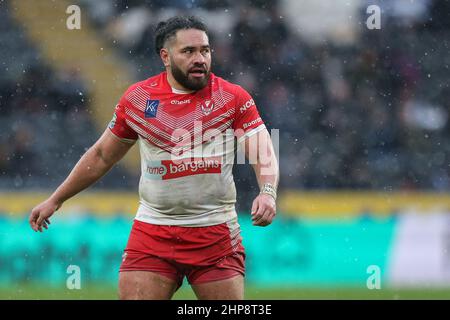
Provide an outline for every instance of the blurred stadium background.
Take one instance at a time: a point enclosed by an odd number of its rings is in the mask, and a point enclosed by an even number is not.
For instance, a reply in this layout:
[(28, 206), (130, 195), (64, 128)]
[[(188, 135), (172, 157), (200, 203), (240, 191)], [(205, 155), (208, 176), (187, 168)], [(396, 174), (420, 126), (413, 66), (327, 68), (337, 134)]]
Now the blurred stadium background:
[[(213, 72), (242, 85), (252, 94), (269, 129), (281, 129), (279, 150), (281, 174), (277, 221), (268, 228), (252, 227), (249, 217), (250, 204), (258, 191), (251, 167), (239, 165), (235, 167), (239, 216), (247, 253), (247, 298), (278, 299), (354, 299), (450, 298), (450, 77), (450, 2), (443, 0), (336, 0), (210, 0), (57, 0), (0, 0), (0, 299), (115, 299), (119, 266), (137, 204), (137, 191), (139, 168), (137, 148), (96, 185), (65, 204), (54, 218), (50, 230), (36, 235), (28, 226), (27, 217), (32, 207), (47, 197), (66, 176), (79, 158), (107, 126), (117, 101), (128, 85), (163, 70), (160, 60), (153, 52), (153, 29), (158, 21), (179, 13), (198, 15), (209, 25), (213, 49)], [(366, 27), (367, 7), (372, 4), (381, 7), (381, 30), (370, 30)], [(81, 30), (68, 30), (66, 8), (73, 3), (81, 8)], [(81, 290), (68, 290), (66, 285), (68, 265), (78, 265), (81, 270)], [(381, 289), (369, 290), (373, 268), (379, 268)], [(175, 297), (188, 299), (195, 297), (185, 284)]]

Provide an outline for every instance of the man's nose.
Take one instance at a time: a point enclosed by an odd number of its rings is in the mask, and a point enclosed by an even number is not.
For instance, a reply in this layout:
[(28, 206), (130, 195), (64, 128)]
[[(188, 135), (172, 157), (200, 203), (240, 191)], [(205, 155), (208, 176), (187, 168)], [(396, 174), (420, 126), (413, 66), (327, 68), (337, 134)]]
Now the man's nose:
[(206, 63), (206, 59), (204, 55), (200, 52), (196, 52), (193, 59), (193, 63), (195, 64), (199, 64), (204, 65)]

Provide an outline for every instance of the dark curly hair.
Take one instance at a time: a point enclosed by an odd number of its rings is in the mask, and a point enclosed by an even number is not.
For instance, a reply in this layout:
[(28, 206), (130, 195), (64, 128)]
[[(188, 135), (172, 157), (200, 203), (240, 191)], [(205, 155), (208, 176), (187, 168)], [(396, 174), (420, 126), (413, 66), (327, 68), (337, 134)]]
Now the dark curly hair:
[(178, 30), (189, 29), (195, 29), (203, 31), (208, 35), (208, 31), (205, 24), (198, 19), (194, 16), (175, 16), (165, 21), (159, 22), (155, 30), (155, 51), (158, 56), (161, 50), (168, 39), (174, 36)]

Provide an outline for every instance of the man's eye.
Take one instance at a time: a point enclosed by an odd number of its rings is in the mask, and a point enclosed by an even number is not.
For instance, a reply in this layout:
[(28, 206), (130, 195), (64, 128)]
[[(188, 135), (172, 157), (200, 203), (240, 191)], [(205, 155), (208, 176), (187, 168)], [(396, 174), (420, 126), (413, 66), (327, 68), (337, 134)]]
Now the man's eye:
[(187, 49), (183, 51), (186, 53), (190, 53), (189, 54), (193, 52), (193, 50), (191, 49)]

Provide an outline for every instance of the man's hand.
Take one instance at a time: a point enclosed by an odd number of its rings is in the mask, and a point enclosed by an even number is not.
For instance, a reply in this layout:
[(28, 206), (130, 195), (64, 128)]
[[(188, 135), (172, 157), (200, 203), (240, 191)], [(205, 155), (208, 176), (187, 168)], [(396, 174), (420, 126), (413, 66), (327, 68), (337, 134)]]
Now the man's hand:
[(48, 229), (48, 225), (51, 223), (49, 219), (54, 213), (56, 211), (60, 208), (62, 204), (55, 201), (50, 198), (35, 207), (32, 211), (29, 217), (29, 222), (32, 229), (36, 232), (42, 232), (43, 230), (42, 228)]
[(252, 207), (252, 211), (251, 213), (252, 217), (253, 225), (258, 226), (265, 226), (270, 225), (276, 214), (276, 206), (275, 199), (270, 195), (262, 193), (258, 195), (253, 202)]

